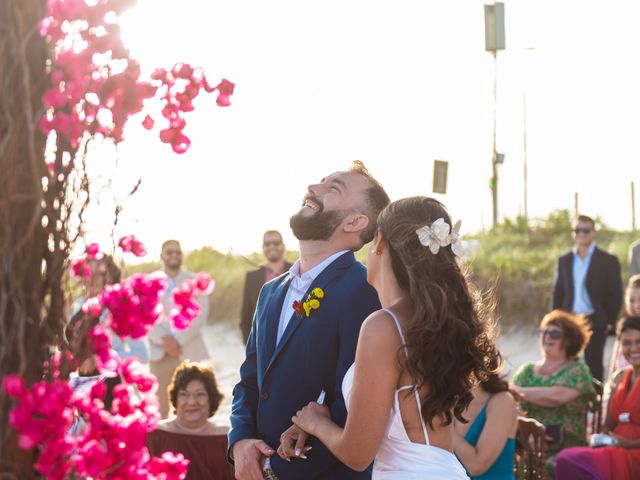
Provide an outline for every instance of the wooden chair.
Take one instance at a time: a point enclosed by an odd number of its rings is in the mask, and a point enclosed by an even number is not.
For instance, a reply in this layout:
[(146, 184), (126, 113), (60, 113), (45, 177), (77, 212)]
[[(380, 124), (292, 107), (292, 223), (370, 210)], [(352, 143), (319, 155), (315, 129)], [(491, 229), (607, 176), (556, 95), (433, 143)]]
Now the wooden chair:
[(600, 433), (602, 425), (602, 419), (603, 407), (602, 403), (604, 392), (604, 388), (603, 383), (595, 379), (593, 381), (594, 388), (596, 393), (594, 398), (590, 401), (585, 418), (585, 425), (586, 441), (588, 442), (590, 434)]
[(514, 467), (514, 473), (517, 478), (524, 480), (544, 480), (545, 476), (545, 471), (546, 449), (547, 449), (545, 428), (543, 424), (534, 419), (520, 416), (518, 422), (516, 437), (516, 451)]

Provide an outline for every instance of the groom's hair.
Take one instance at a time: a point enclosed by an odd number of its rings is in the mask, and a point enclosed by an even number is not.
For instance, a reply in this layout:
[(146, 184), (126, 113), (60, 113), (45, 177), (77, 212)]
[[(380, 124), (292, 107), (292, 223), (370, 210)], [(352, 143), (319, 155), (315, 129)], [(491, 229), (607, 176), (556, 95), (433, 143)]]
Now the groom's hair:
[(390, 202), (388, 195), (378, 180), (374, 178), (367, 169), (362, 161), (358, 160), (354, 160), (351, 164), (349, 171), (358, 173), (364, 176), (369, 182), (370, 186), (365, 191), (364, 205), (362, 205), (363, 213), (368, 217), (369, 221), (367, 228), (361, 232), (360, 237), (363, 244), (369, 243), (373, 238), (377, 229), (377, 218), (380, 213)]

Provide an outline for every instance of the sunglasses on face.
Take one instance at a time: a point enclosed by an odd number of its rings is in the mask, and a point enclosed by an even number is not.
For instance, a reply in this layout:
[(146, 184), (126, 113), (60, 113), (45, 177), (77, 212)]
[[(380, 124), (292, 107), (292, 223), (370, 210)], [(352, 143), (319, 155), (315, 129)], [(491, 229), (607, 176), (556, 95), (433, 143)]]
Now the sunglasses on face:
[(543, 337), (548, 335), (551, 339), (556, 340), (558, 340), (562, 338), (563, 334), (561, 330), (547, 329), (543, 329), (540, 333)]
[(266, 241), (268, 242), (264, 242), (263, 245), (264, 247), (275, 246), (273, 247), (278, 247), (282, 245), (282, 242), (280, 241)]
[(593, 230), (592, 228), (584, 227), (586, 228), (581, 227), (577, 227), (572, 231), (576, 234), (588, 234), (592, 232)]

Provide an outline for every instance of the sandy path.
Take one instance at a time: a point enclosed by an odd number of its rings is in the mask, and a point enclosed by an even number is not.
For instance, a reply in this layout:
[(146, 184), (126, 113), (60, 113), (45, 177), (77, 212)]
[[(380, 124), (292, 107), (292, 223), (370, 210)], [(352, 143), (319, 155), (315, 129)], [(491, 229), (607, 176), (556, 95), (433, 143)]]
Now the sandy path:
[[(229, 419), (233, 387), (239, 381), (239, 369), (244, 357), (244, 348), (239, 330), (229, 322), (222, 322), (205, 327), (204, 333), (218, 381), (225, 397), (213, 420), (223, 424), (229, 424)], [(537, 360), (540, 356), (538, 343), (539, 339), (537, 330), (521, 328), (515, 330), (511, 330), (500, 336), (498, 343), (505, 360), (505, 373), (510, 376), (524, 362)], [(605, 373), (608, 369), (608, 364), (613, 344), (613, 337), (608, 337), (605, 353)]]

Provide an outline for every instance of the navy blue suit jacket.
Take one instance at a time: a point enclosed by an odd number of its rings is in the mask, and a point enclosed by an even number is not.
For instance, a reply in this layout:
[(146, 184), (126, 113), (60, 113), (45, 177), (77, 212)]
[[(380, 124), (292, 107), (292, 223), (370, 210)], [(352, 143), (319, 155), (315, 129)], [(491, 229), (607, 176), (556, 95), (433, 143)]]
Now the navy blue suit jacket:
[[(623, 301), (623, 289), (621, 277), (620, 263), (616, 257), (596, 247), (593, 253), (585, 281), (588, 294), (594, 309), (595, 323), (594, 328), (604, 329), (607, 325), (614, 326), (619, 314)], [(560, 309), (571, 312), (573, 308), (574, 296), (573, 262), (575, 253), (570, 252), (559, 257), (556, 272), (552, 296), (552, 309)]]
[[(366, 281), (366, 271), (363, 265), (356, 261), (352, 251), (337, 257), (313, 282), (308, 292), (319, 286), (325, 293), (319, 308), (303, 319), (293, 315), (280, 341), (276, 347), (276, 336), (282, 307), (289, 284), (288, 272), (264, 285), (260, 293), (246, 350), (246, 358), (240, 370), (241, 381), (234, 387), (229, 440), (230, 449), (238, 440), (261, 438), (275, 450), (278, 446), (280, 435), (292, 425), (291, 418), (301, 408), (317, 398), (323, 389), (326, 393), (325, 402), (330, 408), (333, 421), (343, 426), (346, 420), (346, 409), (341, 387), (343, 377), (354, 360), (357, 341), (361, 324), (368, 315), (381, 307), (376, 292)], [(276, 454), (270, 458), (272, 467), (280, 480), (315, 479), (319, 480), (370, 479), (370, 471), (356, 472), (343, 465), (317, 439), (310, 439), (311, 450), (307, 460), (282, 461)]]

